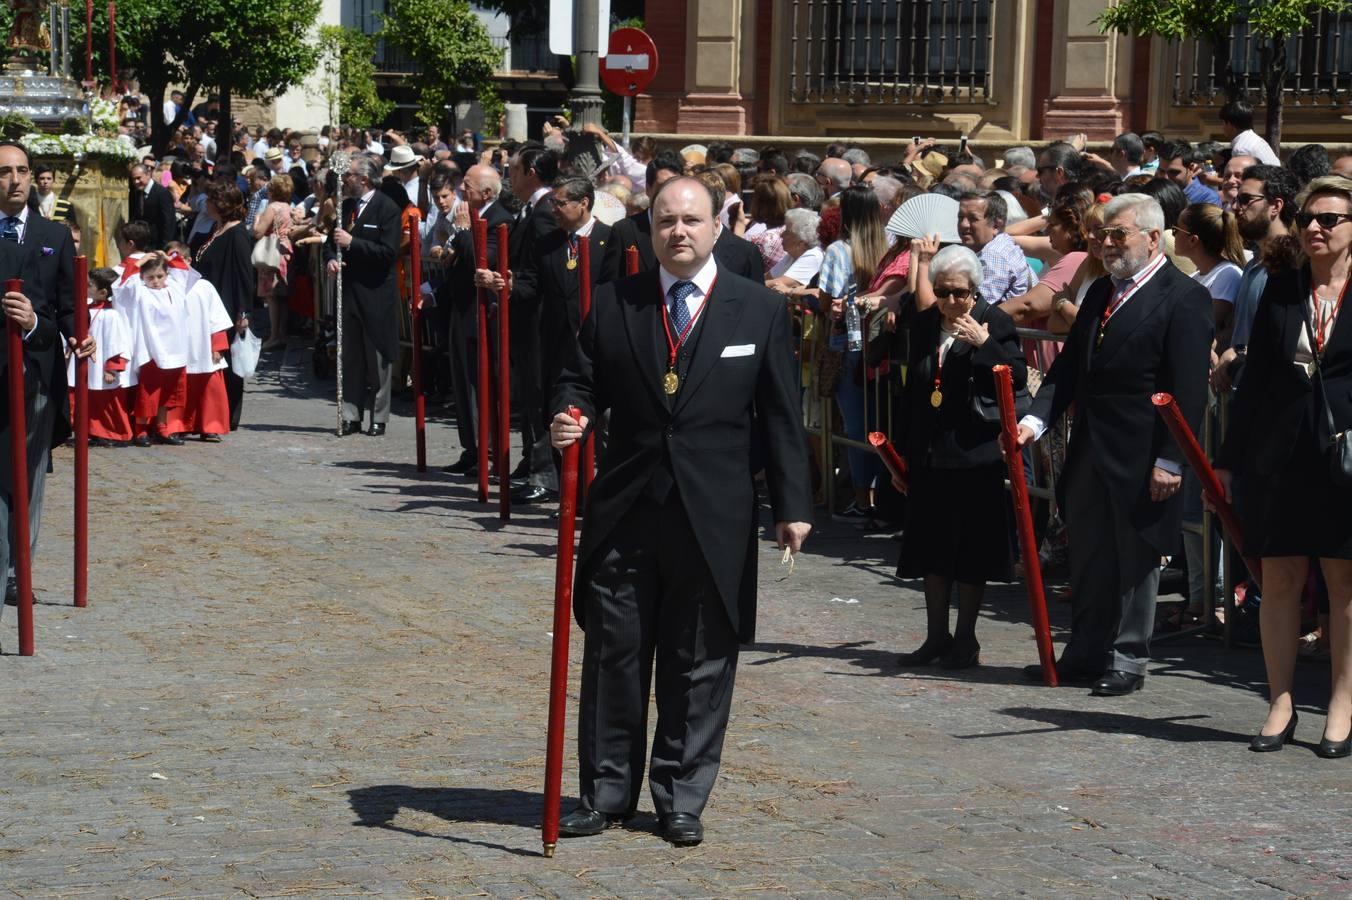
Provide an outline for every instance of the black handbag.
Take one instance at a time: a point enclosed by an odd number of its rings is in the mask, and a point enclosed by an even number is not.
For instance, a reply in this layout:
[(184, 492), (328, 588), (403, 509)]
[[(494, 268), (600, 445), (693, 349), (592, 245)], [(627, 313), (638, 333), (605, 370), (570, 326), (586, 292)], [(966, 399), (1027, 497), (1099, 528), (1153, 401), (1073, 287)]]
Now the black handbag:
[[(969, 395), (972, 414), (975, 421), (980, 424), (1000, 426), (1001, 422), (1001, 414), (998, 400), (995, 396), (988, 397), (981, 395), (975, 384), (973, 374), (969, 374)], [(1032, 403), (1032, 397), (1026, 385), (1014, 389), (1015, 419), (1016, 423), (1030, 411)], [(986, 305), (977, 321), (982, 325), (990, 306)]]
[(1303, 320), (1314, 360), (1314, 373), (1318, 380), (1316, 387), (1322, 402), (1331, 439), (1331, 445), (1329, 449), (1329, 473), (1332, 483), (1336, 486), (1344, 488), (1352, 488), (1352, 429), (1338, 431), (1328, 400), (1323, 377), (1321, 363), (1307, 305), (1302, 303)]

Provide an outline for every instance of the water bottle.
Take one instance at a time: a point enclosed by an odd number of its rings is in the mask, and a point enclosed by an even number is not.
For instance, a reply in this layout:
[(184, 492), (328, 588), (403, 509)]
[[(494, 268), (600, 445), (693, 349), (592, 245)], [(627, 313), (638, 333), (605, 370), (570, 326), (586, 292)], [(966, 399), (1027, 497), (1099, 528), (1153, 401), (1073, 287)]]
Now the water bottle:
[(851, 285), (845, 298), (845, 313), (848, 351), (857, 352), (862, 350), (862, 318), (856, 300), (856, 288)]

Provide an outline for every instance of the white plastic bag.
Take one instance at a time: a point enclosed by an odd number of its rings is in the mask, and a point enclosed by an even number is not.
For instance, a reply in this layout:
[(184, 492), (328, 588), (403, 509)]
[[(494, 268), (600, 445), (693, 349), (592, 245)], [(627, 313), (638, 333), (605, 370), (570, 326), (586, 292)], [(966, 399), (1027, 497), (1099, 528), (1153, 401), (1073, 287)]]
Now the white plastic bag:
[(235, 375), (242, 379), (248, 379), (254, 375), (261, 352), (261, 339), (255, 335), (250, 328), (246, 327), (243, 335), (236, 334), (231, 345), (231, 368)]

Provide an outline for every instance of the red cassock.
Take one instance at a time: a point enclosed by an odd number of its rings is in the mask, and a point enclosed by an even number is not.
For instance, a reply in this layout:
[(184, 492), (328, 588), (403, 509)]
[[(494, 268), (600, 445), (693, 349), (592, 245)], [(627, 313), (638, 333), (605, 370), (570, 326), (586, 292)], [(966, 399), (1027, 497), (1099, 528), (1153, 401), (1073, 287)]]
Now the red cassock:
[[(223, 369), (207, 373), (191, 373), (186, 376), (186, 388), (184, 402), (181, 407), (170, 409), (167, 416), (166, 430), (171, 433), (210, 434), (225, 434), (229, 432), (229, 407)], [(211, 349), (216, 352), (223, 352), (229, 349), (228, 332), (220, 331), (211, 336)]]

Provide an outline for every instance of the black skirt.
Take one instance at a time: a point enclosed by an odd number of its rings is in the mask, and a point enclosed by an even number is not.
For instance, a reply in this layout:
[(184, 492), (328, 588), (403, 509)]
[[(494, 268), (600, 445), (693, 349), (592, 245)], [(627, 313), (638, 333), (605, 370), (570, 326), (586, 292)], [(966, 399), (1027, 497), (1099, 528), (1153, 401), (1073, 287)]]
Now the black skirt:
[(1332, 481), (1328, 456), (1320, 451), (1313, 435), (1307, 426), (1295, 440), (1291, 455), (1282, 469), (1272, 476), (1248, 475), (1240, 478), (1236, 498), (1244, 532), (1245, 554), (1257, 558), (1291, 556), (1352, 560), (1352, 489), (1338, 487)]
[(929, 575), (943, 576), (968, 584), (1013, 580), (1009, 504), (1004, 485), (1006, 467), (1000, 463), (970, 468), (915, 468), (911, 472), (906, 521), (897, 573), (900, 578), (919, 578)]

